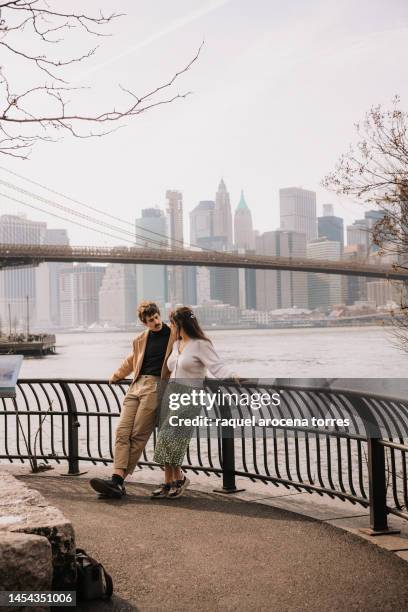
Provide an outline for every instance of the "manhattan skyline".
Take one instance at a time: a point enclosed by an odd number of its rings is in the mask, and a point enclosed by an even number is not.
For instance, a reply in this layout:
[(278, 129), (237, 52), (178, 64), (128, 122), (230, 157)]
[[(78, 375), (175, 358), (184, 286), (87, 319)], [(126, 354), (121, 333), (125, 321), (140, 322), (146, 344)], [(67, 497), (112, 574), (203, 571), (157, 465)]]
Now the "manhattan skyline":
[[(401, 0), (393, 0), (386, 8), (383, 2), (345, 2), (297, 1), (289, 7), (261, 0), (254, 7), (243, 1), (176, 1), (170, 6), (159, 0), (154, 6), (123, 0), (114, 7), (128, 16), (112, 25), (112, 37), (105, 38), (98, 53), (75, 72), (76, 84), (95, 84), (96, 91), (88, 100), (97, 107), (98, 99), (112, 100), (119, 82), (140, 91), (164, 81), (187, 63), (203, 40), (205, 44), (199, 60), (183, 78), (178, 89), (194, 92), (187, 98), (141, 116), (114, 134), (101, 139), (82, 141), (66, 138), (55, 144), (40, 144), (29, 161), (3, 160), (7, 167), (72, 197), (116, 214), (131, 222), (142, 208), (163, 204), (165, 189), (177, 189), (183, 193), (185, 213), (190, 212), (201, 199), (214, 199), (214, 188), (222, 175), (229, 189), (232, 208), (239, 202), (241, 188), (252, 212), (254, 227), (262, 227), (266, 215), (270, 228), (279, 226), (279, 188), (297, 186), (317, 192), (318, 215), (324, 203), (332, 203), (347, 225), (362, 216), (361, 207), (346, 200), (340, 200), (321, 188), (320, 181), (354, 139), (354, 125), (374, 103), (388, 106), (396, 93), (400, 94), (402, 107), (408, 102), (408, 84), (401, 79), (394, 65), (407, 59), (406, 39), (408, 20), (408, 7)], [(11, 213), (13, 205), (0, 196), (1, 212)], [(73, 244), (90, 242), (77, 236), (73, 226), (71, 232)], [(107, 0), (99, 2), (102, 9), (109, 8)], [(49, 227), (57, 227), (59, 223), (50, 218)], [(25, 212), (21, 205), (16, 212)]]
[[(84, 202), (72, 200), (65, 194), (54, 193), (51, 188), (29, 181), (27, 177), (3, 170), (0, 181), (4, 194), (0, 193), (0, 215), (10, 215), (25, 218), (30, 221), (45, 223), (49, 229), (58, 231), (62, 228), (69, 233), (71, 245), (129, 245), (138, 242), (138, 218), (147, 211), (151, 211), (167, 220), (162, 229), (146, 234), (145, 241), (154, 249), (161, 241), (160, 236), (167, 239), (170, 247), (173, 232), (169, 204), (172, 194), (177, 195), (181, 203), (179, 218), (178, 238), (174, 242), (174, 247), (180, 247), (183, 242), (185, 248), (203, 247), (192, 225), (192, 217), (201, 206), (210, 204), (217, 209), (212, 222), (214, 236), (224, 236), (225, 240), (208, 244), (204, 247), (216, 250), (227, 250), (244, 247), (237, 240), (237, 231), (240, 232), (239, 224), (246, 224), (241, 215), (244, 207), (251, 220), (252, 245), (245, 245), (246, 249), (255, 247), (255, 236), (268, 232), (288, 229), (307, 232), (303, 227), (299, 230), (298, 225), (299, 221), (286, 221), (282, 213), (286, 194), (301, 194), (301, 199), (305, 197), (311, 198), (310, 218), (307, 222), (311, 232), (309, 240), (317, 236), (317, 218), (326, 218), (329, 225), (332, 221), (325, 211), (334, 209), (332, 204), (319, 205), (316, 201), (316, 193), (299, 187), (286, 187), (279, 190), (278, 208), (279, 212), (277, 224), (273, 227), (267, 214), (258, 229), (253, 222), (253, 210), (241, 188), (239, 201), (235, 203), (231, 200), (229, 187), (221, 176), (211, 201), (201, 199), (189, 210), (185, 208), (182, 191), (165, 189), (161, 202), (134, 209), (134, 217), (126, 220), (116, 216), (116, 210), (100, 214), (97, 209)], [(359, 221), (371, 213), (379, 214), (375, 211), (360, 207), (359, 216), (350, 217), (350, 224), (343, 227), (343, 239), (348, 237), (349, 227), (359, 226)], [(293, 219), (300, 218), (291, 203), (289, 208), (294, 214)], [(80, 236), (79, 242), (75, 242), (75, 236)], [(368, 246), (368, 236), (364, 236)], [(346, 242), (354, 245), (354, 240)], [(3, 178), (9, 179), (3, 184)], [(305, 206), (300, 202), (296, 206)], [(367, 232), (367, 227), (361, 231)]]

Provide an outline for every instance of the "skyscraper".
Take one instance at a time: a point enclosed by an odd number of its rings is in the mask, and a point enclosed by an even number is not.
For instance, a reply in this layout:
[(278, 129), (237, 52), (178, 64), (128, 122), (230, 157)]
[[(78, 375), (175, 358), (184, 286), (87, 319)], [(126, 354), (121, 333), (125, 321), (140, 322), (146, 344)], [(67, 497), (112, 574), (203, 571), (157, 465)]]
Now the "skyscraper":
[(241, 196), (234, 215), (234, 243), (236, 248), (248, 250), (254, 249), (255, 243), (251, 212), (245, 200), (243, 191), (241, 191)]
[[(67, 268), (67, 264), (59, 262), (50, 262), (41, 264), (35, 269), (36, 279), (36, 289), (38, 298), (36, 300), (36, 322), (39, 327), (43, 329), (49, 326), (55, 327), (60, 325), (60, 285), (59, 278), (61, 270)], [(68, 233), (66, 229), (50, 229), (46, 228), (44, 239), (44, 244), (51, 245), (69, 245)]]
[[(342, 279), (340, 275), (333, 275), (313, 273), (309, 275), (309, 308), (318, 308), (325, 311), (330, 310), (334, 305), (343, 303), (342, 284)], [(341, 242), (331, 241), (326, 238), (319, 238), (312, 241), (307, 244), (307, 256), (313, 259), (330, 260), (339, 260), (341, 256)]]
[[(363, 277), (348, 275), (342, 278), (345, 289), (345, 298), (346, 304), (351, 305), (358, 301), (365, 301), (367, 298), (367, 277)], [(367, 256), (366, 244), (352, 244), (344, 247), (343, 258), (348, 261), (365, 260)]]
[(373, 230), (376, 225), (385, 215), (385, 211), (379, 210), (369, 210), (364, 213), (364, 218), (366, 221), (369, 229), (370, 235), (370, 251), (374, 253), (374, 252), (378, 252), (380, 247), (377, 245), (373, 244), (372, 238), (372, 234)]
[[(234, 243), (235, 249), (242, 253), (249, 251), (254, 252), (255, 246), (255, 234), (253, 228), (251, 212), (247, 204), (242, 189), (240, 200), (235, 211), (234, 218)], [(240, 269), (238, 277), (239, 289), (239, 306), (242, 308), (255, 308), (256, 301), (255, 284), (256, 275), (255, 270), (249, 269)]]
[[(231, 211), (228, 192), (222, 179), (216, 197), (216, 202), (208, 200), (200, 201), (190, 214), (190, 227), (191, 243), (203, 249), (224, 251), (232, 244), (232, 230)], [(216, 300), (236, 306), (239, 304), (238, 269), (218, 268), (210, 268), (208, 273), (209, 277), (209, 284), (207, 280), (207, 273), (200, 271), (199, 277), (197, 281), (197, 300), (200, 304), (203, 300)], [(230, 230), (230, 239), (226, 235)], [(209, 293), (207, 297), (206, 293), (207, 289)]]
[(344, 244), (344, 226), (343, 219), (334, 215), (333, 205), (329, 204), (323, 204), (323, 215), (318, 218), (318, 238), (326, 238), (331, 241), (340, 242), (341, 246), (341, 252), (343, 252)]
[[(28, 300), (29, 316), (31, 321), (35, 322), (37, 317), (36, 306), (36, 273), (35, 268), (26, 268), (22, 269), (8, 269), (0, 271), (0, 314), (5, 330), (9, 324), (9, 304), (12, 321), (20, 327), (25, 323), (27, 316), (27, 296)], [(0, 243), (7, 244), (27, 244), (36, 245), (43, 244), (46, 231), (46, 223), (28, 220), (25, 216), (3, 215), (0, 218)]]
[(183, 223), (183, 198), (181, 192), (173, 190), (167, 190), (166, 193), (168, 219), (169, 217), (168, 230), (169, 240), (171, 248), (182, 248), (184, 240)]
[(281, 229), (304, 233), (307, 241), (311, 241), (317, 237), (316, 199), (316, 193), (312, 191), (296, 187), (280, 188), (280, 225)]
[(60, 273), (61, 325), (65, 327), (86, 327), (99, 322), (99, 292), (105, 271), (105, 266), (95, 266), (85, 263), (62, 269)]
[[(157, 302), (159, 306), (163, 309), (168, 299), (168, 289), (167, 266), (162, 265), (138, 264), (136, 267), (137, 283), (137, 302), (144, 300), (151, 300)], [(141, 217), (136, 220), (136, 245), (140, 247), (149, 248), (155, 248), (166, 247), (168, 243), (168, 228), (167, 221), (164, 211), (156, 207), (157, 208), (150, 208), (142, 209), (141, 213)]]
[[(199, 247), (204, 249), (213, 248), (214, 226), (214, 216), (215, 202), (211, 200), (202, 200), (190, 213), (190, 242), (192, 248)], [(194, 267), (189, 275), (194, 275), (196, 282), (192, 285), (191, 280), (185, 279), (185, 300), (187, 304), (197, 303), (202, 303), (211, 299), (210, 288), (210, 272), (208, 268), (200, 268)], [(195, 296), (195, 300), (190, 299)]]
[(364, 245), (365, 253), (368, 254), (370, 248), (371, 242), (371, 233), (368, 220), (366, 219), (358, 219), (360, 220), (355, 220), (352, 224), (347, 226), (347, 245)]
[(197, 304), (197, 274), (198, 268), (195, 266), (185, 266), (183, 269), (183, 304), (191, 306)]
[(210, 282), (210, 269), (206, 267), (197, 267), (196, 282), (196, 297), (195, 304), (199, 305), (204, 303), (210, 301), (211, 297)]
[(219, 237), (224, 244), (225, 249), (231, 248), (233, 243), (232, 226), (232, 219), (230, 199), (229, 193), (227, 190), (224, 180), (221, 178), (215, 198), (214, 219), (214, 236)]
[(385, 279), (379, 279), (367, 282), (367, 301), (373, 303), (378, 307), (384, 306), (391, 303), (395, 304), (399, 306), (406, 303), (406, 290), (403, 283), (401, 282), (390, 281)]
[[(308, 308), (307, 277), (305, 273), (279, 270), (256, 270), (256, 306), (258, 310), (271, 310), (294, 307)], [(277, 230), (264, 233), (256, 237), (256, 252), (264, 255), (288, 257), (306, 257), (306, 238), (304, 234), (290, 231)]]
[[(211, 248), (218, 250), (231, 250), (233, 246), (232, 215), (231, 210), (230, 197), (223, 179), (221, 178), (216, 194), (214, 211), (213, 234)], [(222, 268), (210, 268), (210, 283), (211, 299), (235, 306), (239, 306), (239, 274), (238, 269)]]
[(239, 269), (235, 268), (228, 268), (214, 267), (210, 269), (210, 295), (212, 300), (218, 300), (225, 304), (228, 304), (232, 306), (239, 306), (240, 301), (239, 296)]
[(137, 321), (136, 312), (137, 303), (136, 284), (136, 266), (128, 264), (109, 264), (106, 269), (105, 274), (99, 292), (100, 323), (117, 326), (125, 326), (133, 323)]
[(364, 212), (364, 217), (367, 221), (370, 228), (371, 228), (379, 221), (385, 216), (385, 211), (381, 210), (369, 210)]
[[(166, 190), (169, 238), (171, 249), (178, 249), (183, 248), (184, 243), (183, 220), (183, 202), (181, 192), (173, 190)], [(168, 266), (168, 298), (172, 305), (181, 304), (184, 302), (184, 275), (182, 266)]]
[(247, 309), (251, 309), (256, 310), (256, 269), (244, 269), (245, 287), (245, 303), (242, 307)]
[(199, 246), (203, 248), (207, 247), (209, 239), (213, 239), (214, 235), (214, 217), (215, 201), (206, 200), (204, 201), (200, 201), (198, 205), (190, 212), (190, 239), (191, 245)]

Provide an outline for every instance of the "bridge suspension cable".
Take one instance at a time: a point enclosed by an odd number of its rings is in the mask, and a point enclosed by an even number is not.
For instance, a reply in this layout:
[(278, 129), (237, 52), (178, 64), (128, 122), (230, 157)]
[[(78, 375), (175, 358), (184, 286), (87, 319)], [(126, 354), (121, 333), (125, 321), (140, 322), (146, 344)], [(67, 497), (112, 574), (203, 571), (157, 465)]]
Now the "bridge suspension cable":
[[(132, 228), (132, 232), (112, 225), (86, 214), (43, 197), (7, 181), (0, 179), (0, 183), (7, 187), (31, 197), (51, 206), (61, 209), (68, 213), (85, 219), (86, 220), (108, 228), (125, 234), (160, 247), (163, 248), (163, 241), (168, 242), (169, 237), (164, 234), (142, 227), (144, 234), (142, 235), (135, 233), (135, 227), (130, 221), (126, 221), (108, 213), (98, 208), (82, 202), (17, 173), (10, 170), (0, 165), (0, 169), (10, 174), (66, 199), (76, 204), (105, 216), (110, 219)], [(183, 240), (172, 238), (172, 244), (177, 243), (178, 248), (184, 248), (187, 246), (199, 248), (202, 250), (209, 250), (190, 243), (184, 244)], [(161, 239), (160, 241), (145, 235), (145, 232)]]
[(72, 220), (68, 220), (64, 217), (55, 213), (45, 210), (32, 204), (28, 203), (4, 193), (0, 192), (0, 196), (2, 196), (16, 203), (24, 205), (36, 210), (76, 225), (83, 228), (90, 230), (101, 235), (104, 235), (117, 240), (121, 240), (130, 243), (133, 247), (135, 244), (134, 240), (127, 239), (122, 236), (116, 236), (112, 234), (99, 229), (94, 228), (83, 224), (77, 221)]
[(17, 173), (0, 165), (0, 169), (10, 174), (27, 182), (37, 186), (65, 199), (103, 215), (111, 219), (119, 222), (127, 226), (132, 225), (131, 222), (122, 219), (95, 207), (91, 206), (55, 190), (49, 187), (31, 179), (23, 175)]
[[(27, 196), (58, 209), (70, 215), (78, 217), (87, 221), (108, 229), (112, 229), (116, 232), (133, 237), (132, 243), (134, 244), (136, 238), (155, 245), (159, 247), (163, 247), (163, 241), (160, 242), (156, 239), (140, 235), (135, 232), (128, 231), (116, 226), (113, 226), (104, 221), (95, 218), (65, 206), (21, 188), (1, 179), (0, 180), (0, 184), (20, 193)], [(46, 210), (40, 209), (47, 214), (50, 214)], [(62, 217), (64, 220), (69, 221), (66, 217)], [(169, 240), (166, 237), (166, 242)], [(120, 239), (125, 239), (121, 237)]]

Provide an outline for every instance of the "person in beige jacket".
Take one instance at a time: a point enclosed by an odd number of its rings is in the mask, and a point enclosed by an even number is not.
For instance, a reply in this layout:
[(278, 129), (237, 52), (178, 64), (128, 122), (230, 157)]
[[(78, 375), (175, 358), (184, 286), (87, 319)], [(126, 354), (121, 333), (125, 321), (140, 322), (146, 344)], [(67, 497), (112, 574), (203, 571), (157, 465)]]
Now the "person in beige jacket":
[(133, 472), (152, 433), (156, 423), (159, 400), (160, 383), (161, 379), (169, 379), (170, 373), (167, 364), (167, 359), (172, 350), (173, 344), (175, 339), (174, 334), (166, 324), (162, 322), (159, 309), (154, 302), (142, 302), (138, 308), (138, 315), (141, 322), (146, 326), (146, 330), (134, 338), (132, 351), (110, 378), (109, 383), (113, 384), (125, 378), (133, 371), (133, 377), (132, 382), (124, 399), (118, 426), (116, 431), (114, 455), (114, 467), (112, 476), (110, 480), (95, 478), (91, 479), (90, 484), (93, 489), (103, 496), (114, 498), (121, 498), (125, 493), (124, 481), (127, 475)]

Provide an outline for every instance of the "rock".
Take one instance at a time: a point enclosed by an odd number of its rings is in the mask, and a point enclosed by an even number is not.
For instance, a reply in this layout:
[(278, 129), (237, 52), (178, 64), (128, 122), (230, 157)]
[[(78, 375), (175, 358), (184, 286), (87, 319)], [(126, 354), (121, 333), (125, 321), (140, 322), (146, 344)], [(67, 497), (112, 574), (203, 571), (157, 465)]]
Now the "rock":
[[(22, 533), (11, 533), (1, 530), (0, 535), (0, 591), (29, 591), (47, 591), (51, 590), (53, 574), (52, 556), (51, 545), (45, 537)], [(36, 607), (37, 611), (49, 609), (46, 607)], [(11, 610), (0, 605), (0, 610)], [(18, 610), (27, 610), (32, 608), (24, 607)]]
[(75, 588), (76, 580), (75, 549), (75, 537), (72, 525), (58, 509), (49, 505), (41, 494), (28, 488), (22, 483), (9, 474), (0, 471), (0, 489), (2, 493), (0, 500), (0, 536), (4, 533), (25, 533), (46, 537), (51, 546), (53, 562), (53, 575), (52, 588), (59, 590), (70, 590)]

